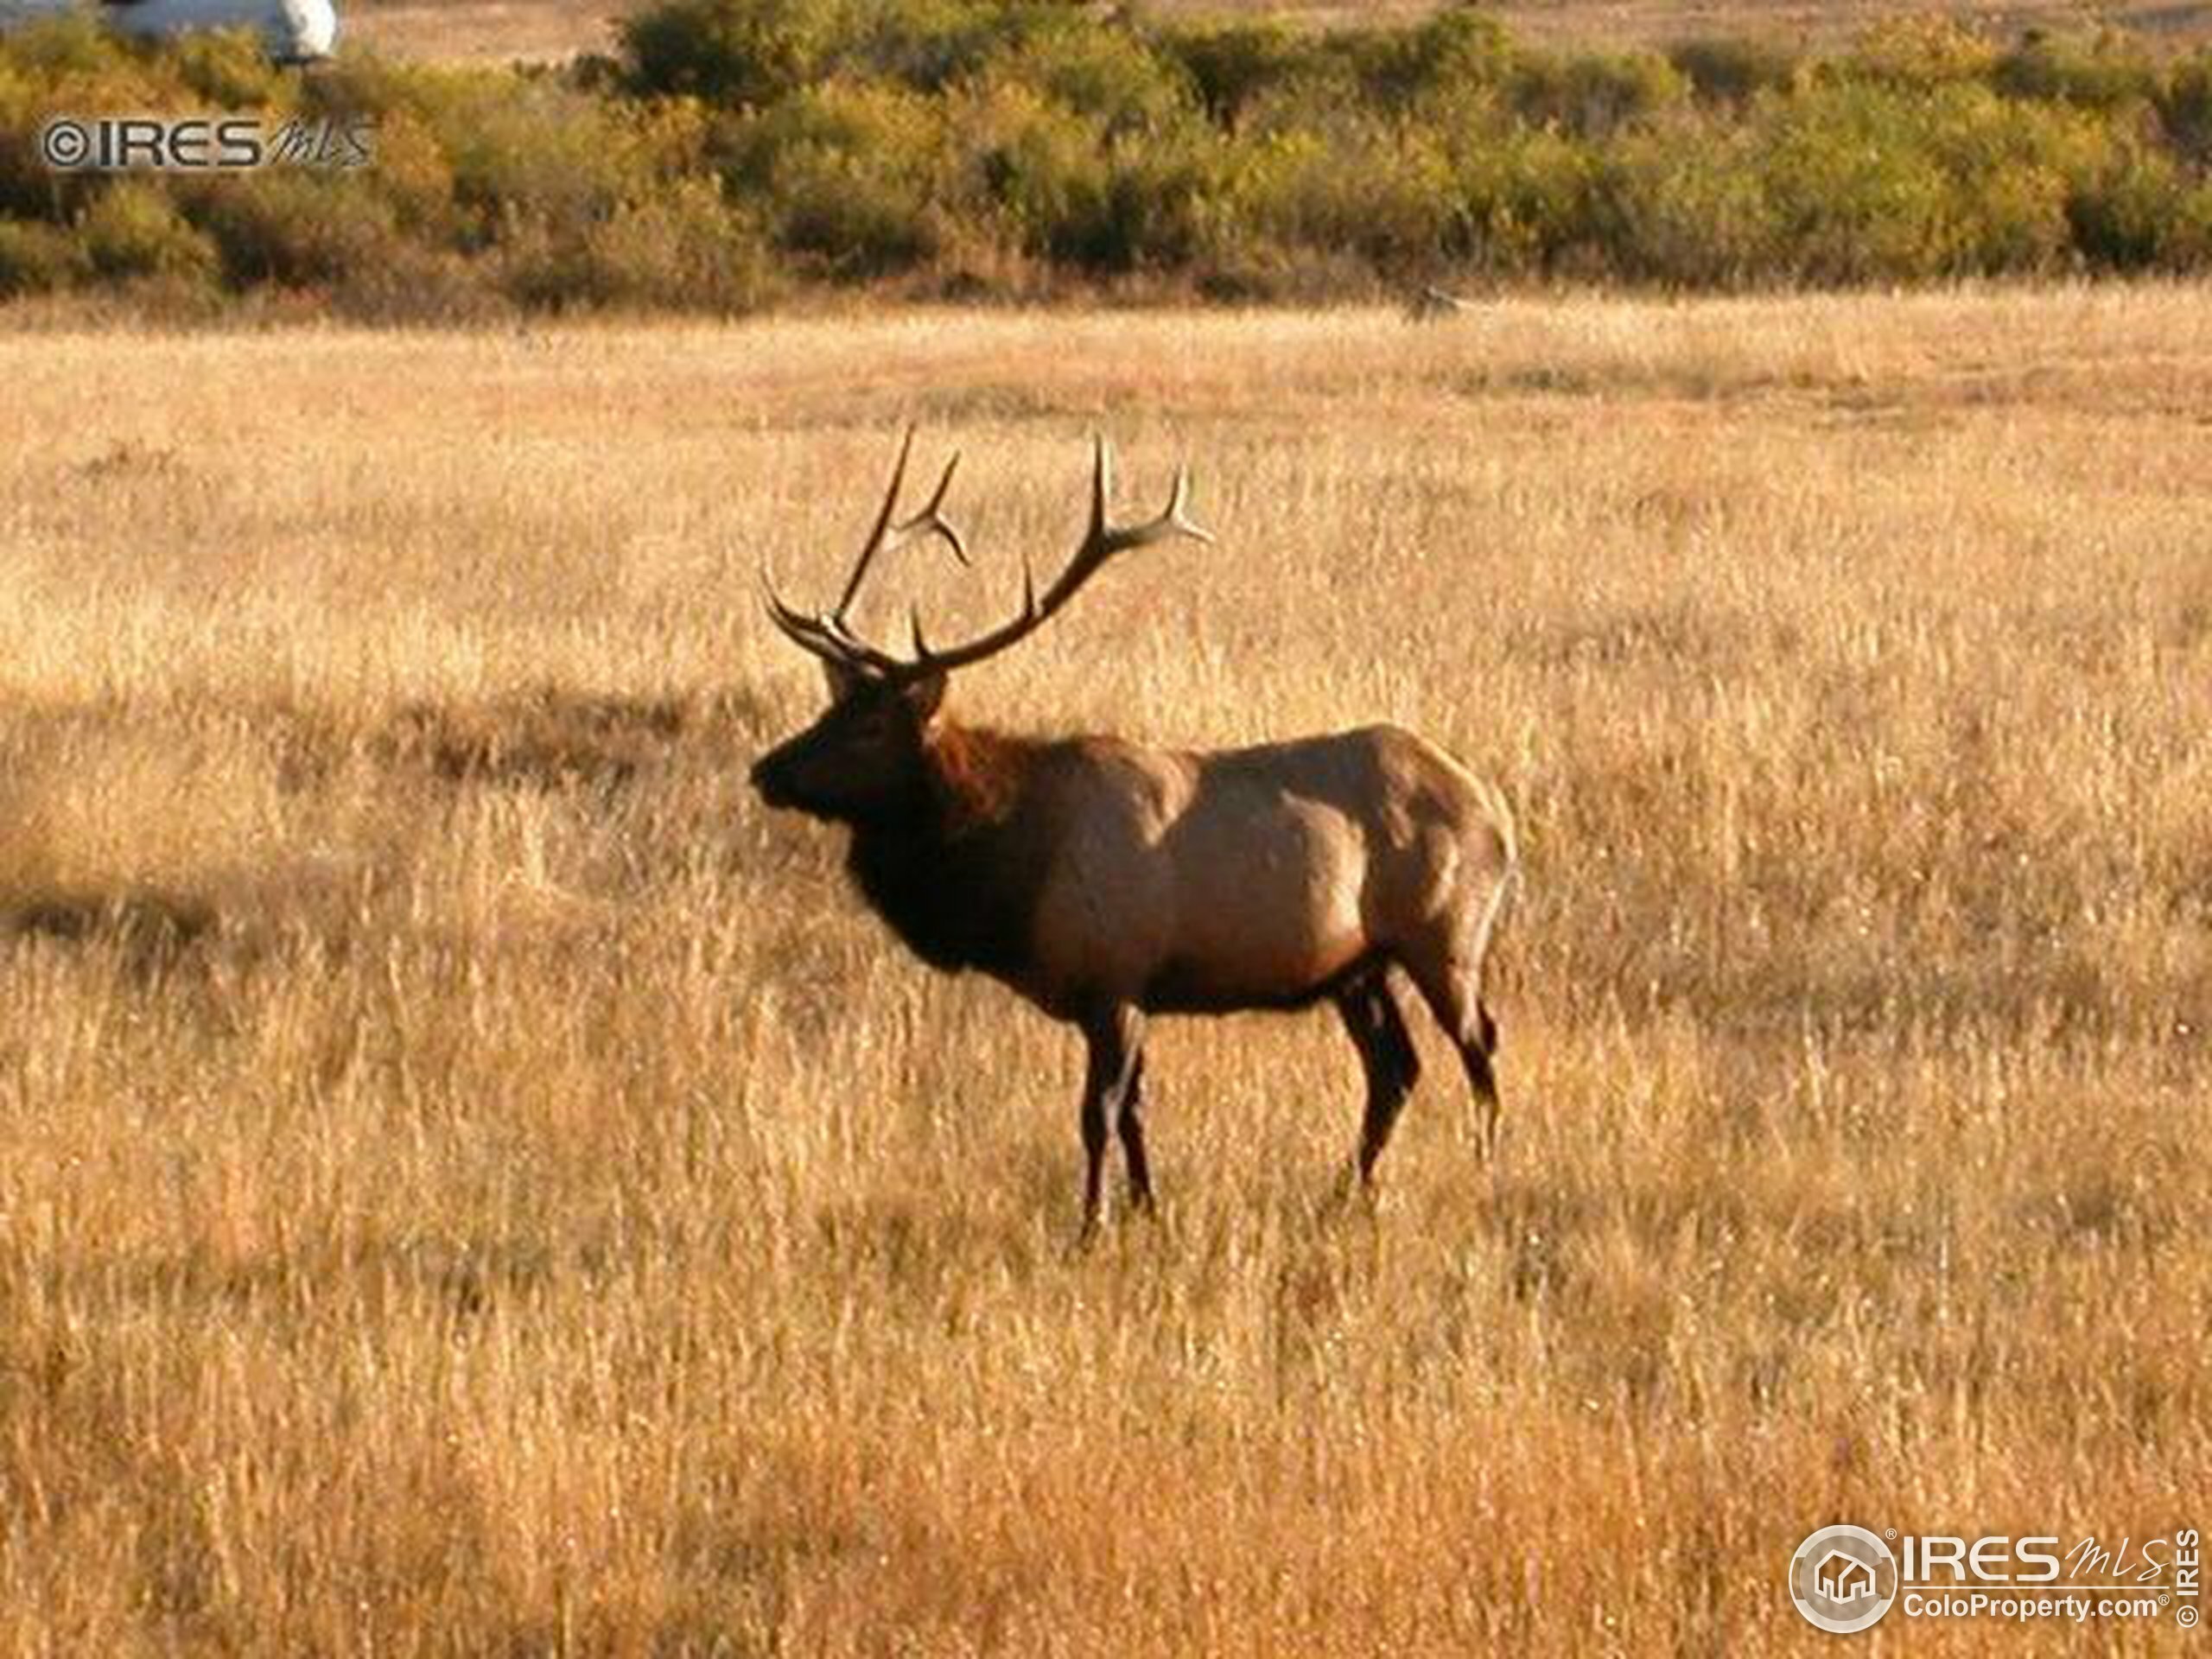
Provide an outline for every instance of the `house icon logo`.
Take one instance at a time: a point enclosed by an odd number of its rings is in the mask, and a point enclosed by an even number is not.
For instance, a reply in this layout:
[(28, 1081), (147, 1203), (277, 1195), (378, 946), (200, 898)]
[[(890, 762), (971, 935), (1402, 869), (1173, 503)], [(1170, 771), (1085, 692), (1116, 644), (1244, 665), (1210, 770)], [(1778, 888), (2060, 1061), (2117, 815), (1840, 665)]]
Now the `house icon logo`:
[(1871, 1566), (1840, 1549), (1832, 1549), (1815, 1569), (1815, 1580), (1821, 1592), (1836, 1602), (1853, 1602), (1874, 1592), (1874, 1573)]
[(1899, 1590), (1897, 1561), (1887, 1543), (1873, 1531), (1842, 1523), (1817, 1529), (1800, 1544), (1790, 1563), (1789, 1582), (1792, 1602), (1810, 1624), (1830, 1633), (1848, 1634), (1868, 1629), (1885, 1614)]

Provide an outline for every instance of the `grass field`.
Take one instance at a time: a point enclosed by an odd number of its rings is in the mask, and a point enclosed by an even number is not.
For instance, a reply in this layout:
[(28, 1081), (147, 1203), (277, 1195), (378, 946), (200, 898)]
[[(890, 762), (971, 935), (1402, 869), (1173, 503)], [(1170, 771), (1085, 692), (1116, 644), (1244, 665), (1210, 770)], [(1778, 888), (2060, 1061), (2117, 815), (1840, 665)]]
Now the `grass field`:
[[(0, 335), (0, 1649), (28, 1652), (1160, 1654), (1827, 1651), (1783, 1592), (1789, 1554), (1815, 1524), (2147, 1538), (2212, 1519), (2212, 1173), (2203, 1116), (2212, 992), (2211, 294), (2153, 288), (1696, 303), (1529, 299), (1422, 329), (1388, 315), (945, 315), (538, 333)], [(1154, 1160), (1166, 1211), (1075, 1258), (1077, 1046), (987, 983), (932, 979), (855, 909), (829, 835), (753, 804), (743, 766), (815, 709), (816, 676), (758, 614), (755, 565), (820, 595), (858, 537), (899, 423), (912, 417), (927, 461), (957, 441), (979, 575), (920, 554), (894, 574), (950, 633), (1010, 602), (1020, 549), (1049, 565), (1077, 533), (1090, 428), (1120, 439), (1128, 505), (1150, 504), (1184, 454), (1220, 546), (1157, 549), (1111, 574), (1044, 637), (956, 689), (972, 718), (1223, 743), (1391, 716), (1446, 741), (1516, 804), (1528, 881), (1499, 949), (1507, 1147), (1482, 1169), (1456, 1071), (1436, 1040), (1372, 1212), (1324, 1208), (1357, 1128), (1357, 1065), (1325, 1015), (1163, 1025), (1152, 1052)], [(1868, 1652), (2194, 1651), (2171, 1622), (2054, 1632), (1891, 1619)]]
[[(1523, 39), (1577, 47), (1659, 46), (1698, 35), (1747, 35), (1819, 48), (1846, 42), (1870, 25), (1903, 12), (1949, 15), (1986, 27), (2000, 40), (2029, 28), (2088, 31), (2113, 25), (2158, 42), (2186, 47), (2212, 39), (2212, 5), (2195, 0), (2120, 0), (2096, 6), (2080, 0), (2006, 0), (2000, 4), (1949, 0), (1904, 7), (1879, 0), (1505, 0), (1488, 8)], [(614, 22), (635, 7), (613, 0), (352, 0), (342, 5), (346, 38), (403, 54), (437, 57), (554, 59), (612, 48)], [(1154, 0), (1141, 9), (1151, 16), (1230, 18), (1263, 15), (1309, 27), (1415, 19), (1438, 9), (1428, 0), (1380, 0), (1363, 4), (1330, 0), (1287, 4), (1279, 0)]]

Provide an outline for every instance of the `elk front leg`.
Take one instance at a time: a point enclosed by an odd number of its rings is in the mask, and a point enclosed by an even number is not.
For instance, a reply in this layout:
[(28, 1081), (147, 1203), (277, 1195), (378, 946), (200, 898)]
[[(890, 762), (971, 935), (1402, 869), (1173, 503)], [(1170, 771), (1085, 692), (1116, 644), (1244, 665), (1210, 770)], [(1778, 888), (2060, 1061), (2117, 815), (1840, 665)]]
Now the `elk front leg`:
[(1087, 1242), (1095, 1233), (1103, 1207), (1103, 1173), (1109, 1112), (1118, 1118), (1133, 1189), (1139, 1205), (1149, 1205), (1150, 1190), (1141, 1128), (1135, 1116), (1135, 1102), (1141, 1070), (1141, 1019), (1136, 1010), (1125, 1005), (1103, 1010), (1084, 1023), (1087, 1057), (1081, 1124), (1085, 1159), (1084, 1198), (1081, 1237)]

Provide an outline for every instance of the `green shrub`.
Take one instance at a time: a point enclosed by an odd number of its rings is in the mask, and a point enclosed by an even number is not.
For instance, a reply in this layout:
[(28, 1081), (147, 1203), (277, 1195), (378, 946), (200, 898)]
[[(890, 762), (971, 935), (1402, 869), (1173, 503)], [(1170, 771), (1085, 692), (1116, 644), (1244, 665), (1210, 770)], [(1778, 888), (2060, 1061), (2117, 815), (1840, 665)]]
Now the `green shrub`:
[(1599, 226), (1599, 152), (1596, 146), (1564, 133), (1504, 122), (1476, 122), (1457, 126), (1444, 137), (1443, 151), (1451, 178), (1452, 210), (1446, 250), (1454, 258), (1500, 276), (1560, 271), (1596, 275), (1606, 266)]
[(2159, 263), (2172, 271), (2202, 273), (2212, 269), (2212, 181), (2200, 179), (2183, 191), (2161, 228)]
[(1735, 289), (1752, 283), (1780, 269), (1781, 227), (1758, 153), (1742, 128), (1687, 119), (1629, 137), (1608, 157), (1604, 186), (1613, 249), (1624, 275), (1679, 287)]
[(2107, 167), (2111, 147), (2096, 121), (2069, 108), (2008, 101), (1982, 86), (1961, 86), (1935, 97), (1923, 114), (1927, 146), (1950, 183), (1955, 238), (1947, 270), (1993, 274), (2046, 272), (2069, 262), (2071, 240), (2066, 201), (2077, 182)]
[(835, 51), (850, 35), (851, 8), (846, 0), (663, 0), (621, 22), (618, 30), (633, 90), (648, 95), (686, 94), (722, 105), (761, 106), (806, 86), (828, 71)]
[(2090, 39), (2036, 37), (1996, 60), (1992, 73), (1994, 86), (2012, 97), (2064, 103), (2101, 111), (2152, 101), (2159, 92), (2160, 79), (2157, 67), (2141, 50), (2108, 31)]
[(1170, 60), (1154, 56), (1135, 36), (1122, 30), (1077, 22), (1035, 35), (992, 59), (988, 68), (994, 78), (1029, 86), (1071, 111), (1096, 120), (1109, 135), (1154, 129), (1170, 121), (1189, 106), (1189, 91)]
[(1619, 128), (1645, 121), (1688, 100), (1689, 84), (1667, 60), (1651, 54), (1575, 54), (1562, 55), (1547, 54), (1526, 56), (1515, 67), (1510, 96), (1523, 119), (1540, 124), (1552, 124), (1582, 138), (1604, 138)]
[(0, 299), (55, 291), (71, 286), (90, 273), (90, 266), (79, 239), (62, 228), (37, 221), (0, 218)]
[(1185, 268), (1207, 243), (1206, 214), (1217, 174), (1217, 153), (1185, 128), (1156, 134), (1128, 137), (1115, 141), (1109, 150), (1109, 182), (1105, 204), (1080, 261), (1092, 269), (1110, 272), (1144, 270), (1167, 272)]
[(1910, 275), (1931, 276), (1942, 270), (1948, 190), (1940, 168), (1916, 138), (1909, 101), (1889, 87), (1872, 84), (1830, 81), (1796, 98), (1763, 105), (1758, 128), (1766, 193), (1775, 213), (1784, 272), (1818, 282), (1850, 283)]
[(1243, 105), (1230, 137), (1278, 136), (1325, 130), (1341, 120), (1370, 116), (1383, 119), (1410, 119), (1402, 111), (1387, 115), (1369, 99), (1352, 72), (1352, 66), (1341, 56), (1319, 51), (1285, 79), (1257, 91)]
[(1497, 20), (1469, 6), (1443, 10), (1409, 28), (1340, 31), (1324, 41), (1324, 52), (1351, 64), (1370, 103), (1384, 111), (1406, 111), (1439, 96), (1456, 96), (1473, 87), (1503, 86), (1516, 68), (1520, 54), (1509, 32)]
[(379, 122), (390, 116), (406, 112), (420, 118), (452, 102), (471, 80), (488, 74), (503, 80), (501, 73), (401, 61), (364, 49), (350, 49), (300, 82), (301, 108), (309, 117)]
[(957, 197), (1002, 240), (1033, 256), (1078, 263), (1095, 241), (1095, 227), (1104, 215), (1110, 188), (1109, 165), (1096, 124), (1057, 105), (1035, 88), (1017, 81), (983, 79), (967, 87), (948, 112), (949, 137), (963, 163)]
[(1217, 169), (1210, 148), (1182, 130), (1108, 140), (1090, 134), (1075, 118), (1049, 105), (1039, 104), (1040, 117), (1017, 130), (988, 157), (982, 178), (1012, 238), (1024, 251), (1094, 275), (1176, 270), (1193, 260), (1208, 243), (1207, 211)]
[(2103, 269), (2139, 271), (2164, 264), (2183, 266), (2190, 254), (2190, 185), (2179, 168), (2167, 157), (2130, 146), (2094, 177), (2082, 179), (2070, 192), (2065, 206), (2075, 245), (2088, 259)]
[(945, 175), (959, 181), (951, 194), (985, 219), (998, 238), (1032, 256), (1089, 272), (1112, 273), (1177, 266), (1189, 259), (1205, 241), (1204, 202), (1217, 159), (1219, 141), (1198, 116), (1195, 97), (1175, 60), (1150, 54), (1127, 32), (1072, 26), (1064, 22), (995, 56), (947, 103)]
[(1922, 92), (1966, 82), (1986, 81), (1998, 56), (1997, 50), (1980, 33), (1947, 16), (1927, 14), (1897, 16), (1876, 23), (1863, 33), (1848, 54), (1821, 67), (1824, 79), (1872, 83), (1894, 90)]
[(2073, 181), (2100, 163), (2094, 130), (2065, 111), (2005, 101), (1985, 86), (1967, 82), (1939, 85), (1912, 92), (1883, 82), (1828, 82), (1790, 99), (1766, 104), (1755, 130), (1770, 198), (1778, 215), (1790, 274), (1819, 282), (1904, 281), (1967, 273), (2042, 270), (2059, 262), (2071, 238), (2065, 203)]
[(1705, 103), (1743, 106), (1760, 93), (1782, 91), (1792, 84), (1799, 69), (1796, 56), (1787, 48), (1764, 40), (1750, 37), (1705, 37), (1679, 41), (1667, 48), (1667, 59), (1688, 83), (1695, 97)]
[(2206, 48), (2172, 66), (2156, 102), (2162, 129), (2171, 142), (2187, 158), (2200, 166), (2212, 165), (2212, 48)]
[(730, 188), (741, 200), (756, 201), (782, 247), (819, 257), (830, 270), (844, 276), (874, 276), (911, 268), (926, 259), (938, 242), (933, 207), (940, 175), (941, 109), (936, 101), (893, 87), (834, 81), (793, 94), (758, 116), (742, 118), (725, 140)]
[(0, 34), (0, 213), (65, 219), (78, 214), (88, 202), (97, 181), (86, 175), (58, 175), (48, 171), (40, 156), (38, 137), (48, 119), (58, 116), (86, 117), (156, 111), (193, 103), (192, 96), (150, 53), (126, 46), (86, 16), (71, 15), (40, 20)]
[(56, 216), (56, 180), (41, 161), (37, 146), (39, 128), (44, 118), (44, 99), (27, 74), (0, 55), (0, 216)]
[(461, 239), (464, 217), (456, 201), (454, 166), (430, 124), (416, 111), (403, 109), (387, 112), (376, 120), (372, 131), (373, 161), (363, 172), (362, 182), (389, 206), (395, 224), (408, 234), (432, 245), (450, 245)]
[(766, 251), (757, 228), (730, 207), (711, 179), (684, 180), (646, 201), (626, 207), (607, 219), (515, 251), (507, 289), (519, 302), (538, 308), (673, 308), (730, 315), (754, 309), (772, 290)]
[(230, 284), (241, 289), (265, 283), (290, 286), (328, 284), (354, 270), (391, 258), (399, 238), (394, 210), (361, 173), (318, 172), (293, 167), (271, 167), (251, 173), (193, 181), (183, 203), (189, 218), (214, 241)]
[(99, 276), (121, 278), (162, 277), (197, 281), (213, 276), (219, 262), (214, 243), (181, 216), (168, 197), (153, 185), (124, 178), (99, 193), (78, 220), (78, 231), (90, 268)]
[(547, 78), (522, 81), (468, 71), (454, 78), (442, 95), (422, 111), (450, 164), (454, 201), (472, 219), (479, 238), (494, 238), (520, 221), (586, 219), (604, 216), (649, 180), (635, 131), (618, 110)]
[(1306, 39), (1271, 21), (1170, 28), (1155, 37), (1156, 49), (1174, 64), (1194, 91), (1208, 118), (1223, 127), (1234, 127), (1260, 94), (1285, 86), (1312, 69), (1316, 55)]
[(202, 105), (212, 105), (232, 110), (279, 106), (289, 102), (289, 78), (272, 63), (257, 34), (246, 29), (188, 32), (168, 48), (177, 78)]
[(118, 34), (104, 27), (90, 11), (73, 10), (11, 25), (5, 38), (5, 55), (16, 70), (30, 80), (51, 86), (65, 80), (96, 81), (124, 79), (134, 73), (134, 51)]
[(1433, 265), (1455, 211), (1454, 182), (1449, 166), (1436, 148), (1405, 128), (1371, 118), (1343, 124), (1327, 135), (1311, 130), (1271, 135), (1244, 148), (1232, 185), (1230, 200), (1257, 236), (1275, 245), (1354, 253), (1376, 270), (1402, 275)]
[(891, 79), (913, 91), (940, 92), (981, 72), (990, 60), (1052, 32), (1065, 32), (1071, 23), (1065, 8), (1033, 0), (878, 0), (862, 10), (830, 54), (829, 68), (851, 78)]
[(383, 259), (348, 270), (324, 290), (326, 302), (334, 315), (371, 324), (450, 325), (486, 322), (512, 315), (513, 304), (499, 285), (504, 270), (497, 262), (506, 254), (474, 257), (410, 242), (401, 242)]

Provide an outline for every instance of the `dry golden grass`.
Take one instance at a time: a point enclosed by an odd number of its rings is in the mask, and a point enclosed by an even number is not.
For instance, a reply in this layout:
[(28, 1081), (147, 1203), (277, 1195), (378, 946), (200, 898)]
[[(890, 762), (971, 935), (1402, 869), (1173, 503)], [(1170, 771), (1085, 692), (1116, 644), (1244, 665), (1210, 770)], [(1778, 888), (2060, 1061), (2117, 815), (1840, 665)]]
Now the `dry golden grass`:
[[(1384, 315), (946, 315), (521, 334), (21, 335), (0, 339), (0, 1646), (20, 1652), (1305, 1653), (1826, 1651), (1782, 1591), (1788, 1554), (1815, 1523), (2147, 1535), (2209, 1518), (2207, 1015), (2212, 1009), (2211, 294), (2152, 289), (1732, 302), (1510, 302), (1429, 330)], [(957, 689), (971, 715), (1214, 743), (1395, 716), (1448, 741), (1517, 802), (1529, 879), (1501, 946), (1508, 1147), (1485, 1173), (1455, 1072), (1436, 1041), (1372, 1215), (1321, 1208), (1356, 1133), (1357, 1066), (1325, 1016), (1164, 1026), (1154, 1046), (1154, 1151), (1167, 1212), (1074, 1261), (1076, 1045), (988, 984), (929, 977), (845, 895), (830, 836), (756, 810), (741, 766), (813, 709), (815, 678), (756, 613), (755, 562), (818, 594), (850, 548), (899, 420), (969, 450), (962, 489), (987, 575), (902, 566), (950, 629), (1008, 601), (1018, 548), (1049, 562), (1075, 531), (1089, 427), (1119, 436), (1133, 503), (1189, 453), (1219, 549), (1166, 549), (1109, 578), (1043, 639)], [(2171, 1629), (1898, 1628), (1891, 1651), (2183, 1650)]]
[[(2117, 0), (2097, 5), (2084, 0), (1931, 0), (1901, 5), (1890, 0), (1503, 0), (1487, 8), (1522, 39), (1567, 46), (1660, 46), (1702, 35), (1745, 35), (1824, 48), (1847, 42), (1871, 25), (1902, 13), (1950, 15), (1986, 29), (2002, 41), (2030, 28), (2085, 32), (2115, 25), (2159, 43), (2186, 47), (2212, 39), (2212, 5), (2198, 0)], [(435, 58), (553, 60), (613, 49), (615, 21), (639, 8), (633, 0), (340, 0), (345, 38), (390, 53)], [(1151, 0), (1143, 11), (1164, 17), (1232, 18), (1266, 16), (1302, 27), (1334, 27), (1351, 22), (1412, 22), (1438, 9), (1432, 0)]]

